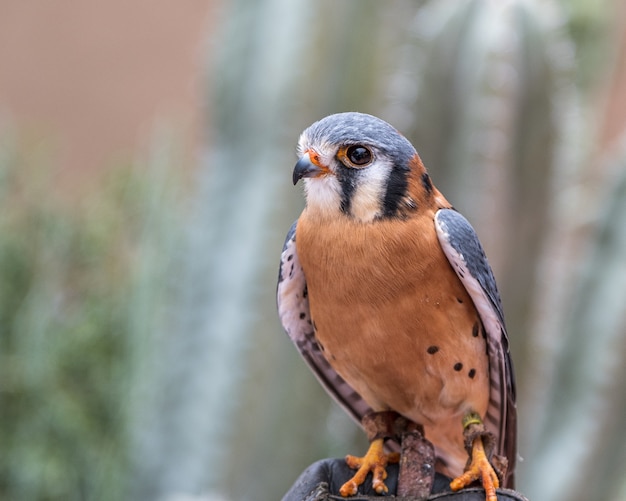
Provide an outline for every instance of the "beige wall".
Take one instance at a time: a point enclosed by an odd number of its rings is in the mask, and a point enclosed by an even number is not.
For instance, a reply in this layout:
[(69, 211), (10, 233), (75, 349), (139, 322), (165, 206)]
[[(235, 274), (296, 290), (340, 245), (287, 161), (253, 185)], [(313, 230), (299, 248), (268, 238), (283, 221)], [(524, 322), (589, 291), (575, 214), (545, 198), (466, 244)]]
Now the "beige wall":
[(147, 144), (156, 116), (174, 124), (190, 146), (198, 135), (204, 54), (210, 19), (210, 0), (57, 0), (53, 1), (27, 0), (4, 0), (0, 5), (0, 124), (7, 118), (30, 138), (45, 139), (50, 148), (53, 163), (59, 168), (62, 181), (81, 186), (103, 168), (133, 157), (134, 151)]

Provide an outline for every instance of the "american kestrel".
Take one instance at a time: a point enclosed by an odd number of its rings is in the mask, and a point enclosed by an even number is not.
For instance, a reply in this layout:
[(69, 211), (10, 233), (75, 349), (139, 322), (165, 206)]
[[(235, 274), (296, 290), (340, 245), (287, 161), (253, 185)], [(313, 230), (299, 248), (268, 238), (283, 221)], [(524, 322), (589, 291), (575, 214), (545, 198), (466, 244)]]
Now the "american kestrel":
[[(306, 207), (288, 233), (281, 256), (277, 294), (278, 310), (283, 327), (323, 386), (357, 422), (374, 412), (393, 411), (425, 428), (425, 436), (435, 447), (438, 471), (455, 478), (450, 485), (454, 491), (480, 479), (490, 501), (495, 500), (499, 480), (489, 460), (488, 440), (497, 455), (509, 459), (503, 485), (512, 487), (516, 447), (515, 386), (501, 302), (496, 283), (476, 233), (466, 219), (454, 209), (433, 184), (413, 145), (387, 122), (370, 115), (352, 112), (331, 115), (313, 124), (301, 134), (298, 145), (299, 158), (293, 171), (293, 183), (304, 180)], [(384, 480), (388, 456), (383, 450), (383, 438), (374, 438), (364, 458), (347, 457), (349, 463), (360, 470), (339, 491), (345, 496), (354, 495), (370, 470), (377, 493), (387, 492)], [(486, 433), (467, 436), (467, 429), (474, 425), (484, 426)]]

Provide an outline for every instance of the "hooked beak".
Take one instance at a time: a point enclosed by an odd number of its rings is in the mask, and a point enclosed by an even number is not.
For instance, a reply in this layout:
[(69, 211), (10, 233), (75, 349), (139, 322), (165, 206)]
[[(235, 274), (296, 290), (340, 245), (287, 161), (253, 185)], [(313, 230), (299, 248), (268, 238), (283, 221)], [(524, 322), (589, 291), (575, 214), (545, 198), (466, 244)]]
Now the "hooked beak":
[(295, 166), (293, 172), (293, 184), (296, 185), (299, 180), (303, 178), (308, 178), (317, 177), (328, 170), (320, 165), (316, 153), (311, 158), (311, 152), (307, 151), (298, 161)]

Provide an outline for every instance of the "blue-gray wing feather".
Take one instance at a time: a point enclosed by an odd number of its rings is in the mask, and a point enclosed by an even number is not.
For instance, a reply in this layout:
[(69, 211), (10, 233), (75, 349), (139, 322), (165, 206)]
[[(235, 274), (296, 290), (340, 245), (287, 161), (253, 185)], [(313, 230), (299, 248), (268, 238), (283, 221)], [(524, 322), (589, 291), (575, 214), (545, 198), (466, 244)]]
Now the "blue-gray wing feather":
[(513, 472), (516, 456), (516, 401), (514, 374), (510, 355), (502, 305), (494, 276), (486, 258), (484, 251), (472, 226), (461, 214), (452, 209), (440, 209), (435, 216), (435, 224), (440, 244), (450, 263), (468, 292), (478, 312), (485, 330), (490, 369), (490, 394), (489, 405), (485, 421), (487, 428), (495, 434), (498, 446), (498, 453), (506, 456), (509, 462), (509, 474), (506, 482), (510, 488), (513, 482)]

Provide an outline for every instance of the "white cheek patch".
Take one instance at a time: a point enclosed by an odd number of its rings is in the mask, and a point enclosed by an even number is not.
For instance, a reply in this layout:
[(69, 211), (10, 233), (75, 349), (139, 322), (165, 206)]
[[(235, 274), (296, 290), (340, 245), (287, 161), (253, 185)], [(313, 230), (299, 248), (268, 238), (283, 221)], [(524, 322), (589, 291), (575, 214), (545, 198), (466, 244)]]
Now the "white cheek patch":
[(363, 222), (369, 222), (382, 215), (383, 209), (383, 204), (387, 188), (388, 181), (392, 167), (391, 163), (379, 160), (374, 163), (359, 173), (357, 185), (351, 199), (350, 208), (350, 212), (353, 217)]
[(331, 175), (310, 179), (304, 179), (304, 186), (307, 206), (310, 210), (327, 215), (338, 214), (341, 210), (342, 190), (339, 182), (335, 176)]
[[(334, 174), (331, 174), (309, 179), (303, 179), (303, 181), (307, 206), (310, 210), (323, 215), (336, 215), (341, 212), (342, 189), (340, 183)], [(313, 146), (305, 131), (300, 137), (298, 145), (298, 155), (302, 156), (307, 150), (312, 149), (316, 152), (319, 157), (319, 161), (333, 171), (334, 156), (336, 147), (328, 142), (318, 142)]]

